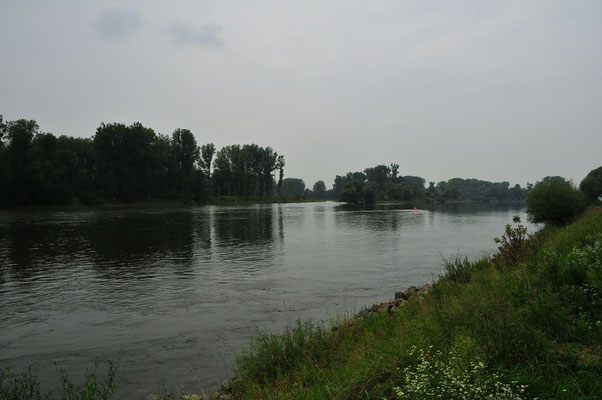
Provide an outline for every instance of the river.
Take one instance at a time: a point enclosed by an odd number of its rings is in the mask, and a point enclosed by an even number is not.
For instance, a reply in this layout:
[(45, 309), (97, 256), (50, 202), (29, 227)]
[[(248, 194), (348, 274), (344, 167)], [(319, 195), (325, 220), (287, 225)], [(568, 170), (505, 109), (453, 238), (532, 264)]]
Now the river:
[(170, 208), (59, 209), (0, 211), (0, 366), (20, 369), (34, 364), (45, 387), (56, 389), (58, 380), (55, 369), (62, 368), (78, 379), (95, 358), (118, 360), (119, 398), (138, 398), (157, 389), (159, 383), (184, 392), (211, 392), (232, 373), (235, 357), (257, 330), (279, 331), (299, 317), (322, 321), (339, 314), (352, 314), (371, 304), (388, 299), (397, 291), (434, 280), (442, 269), (442, 258), (462, 254), (474, 258), (495, 252), (494, 236), (499, 236), (515, 214), (526, 220), (524, 210), (517, 206), (485, 205), (452, 205), (419, 211), (386, 204), (369, 209), (351, 209), (334, 202), (240, 206), (213, 206)]

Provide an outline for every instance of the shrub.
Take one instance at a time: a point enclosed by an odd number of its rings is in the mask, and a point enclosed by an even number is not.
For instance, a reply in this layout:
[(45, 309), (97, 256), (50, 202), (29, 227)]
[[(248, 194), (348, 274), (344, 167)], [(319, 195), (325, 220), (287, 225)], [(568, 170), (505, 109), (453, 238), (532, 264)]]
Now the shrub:
[(461, 257), (459, 253), (457, 255), (448, 259), (443, 258), (443, 263), (445, 268), (445, 272), (444, 276), (452, 282), (466, 283), (470, 281), (470, 273), (472, 266), (470, 262), (467, 257)]
[(527, 234), (527, 228), (522, 225), (521, 222), (520, 217), (514, 215), (513, 222), (519, 225), (513, 228), (511, 224), (506, 224), (505, 231), (501, 238), (494, 238), (494, 242), (500, 244), (498, 248), (498, 252), (493, 260), (495, 265), (498, 266), (515, 267), (524, 259), (528, 252), (530, 235)]
[(528, 218), (535, 223), (547, 223), (557, 225), (565, 225), (570, 222), (579, 214), (585, 210), (586, 202), (583, 194), (573, 187), (571, 183), (559, 177), (538, 182), (529, 192), (526, 199)]
[(589, 172), (589, 174), (581, 181), (580, 185), (580, 189), (589, 199), (595, 200), (602, 192), (602, 166)]

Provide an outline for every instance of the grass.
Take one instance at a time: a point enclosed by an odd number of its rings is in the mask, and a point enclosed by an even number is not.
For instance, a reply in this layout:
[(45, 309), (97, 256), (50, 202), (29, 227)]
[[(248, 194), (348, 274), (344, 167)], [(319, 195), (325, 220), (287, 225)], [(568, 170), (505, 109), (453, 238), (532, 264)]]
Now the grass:
[(590, 211), (575, 223), (565, 228), (548, 227), (530, 238), (518, 221), (508, 227), (499, 241), (500, 250), (495, 257), (472, 262), (458, 256), (446, 262), (447, 273), (438, 280), (429, 294), (418, 300), (406, 301), (397, 312), (374, 313), (364, 318), (342, 319), (327, 326), (300, 321), (280, 335), (260, 333), (238, 360), (238, 370), (228, 389), (235, 399), (427, 399), (431, 398), (466, 399), (472, 398), (517, 399), (529, 398), (588, 399), (602, 398), (602, 237), (602, 208)]
[(56, 399), (69, 400), (108, 400), (113, 398), (113, 394), (117, 387), (116, 373), (117, 367), (115, 363), (111, 361), (107, 361), (106, 366), (102, 366), (106, 374), (106, 378), (102, 379), (98, 379), (100, 363), (95, 361), (93, 371), (86, 371), (83, 384), (77, 384), (72, 382), (64, 370), (59, 370), (58, 373), (62, 391), (59, 398), (50, 392), (46, 392), (41, 389), (39, 380), (34, 369), (30, 367), (26, 370), (15, 374), (8, 368), (0, 371), (0, 400), (52, 400)]

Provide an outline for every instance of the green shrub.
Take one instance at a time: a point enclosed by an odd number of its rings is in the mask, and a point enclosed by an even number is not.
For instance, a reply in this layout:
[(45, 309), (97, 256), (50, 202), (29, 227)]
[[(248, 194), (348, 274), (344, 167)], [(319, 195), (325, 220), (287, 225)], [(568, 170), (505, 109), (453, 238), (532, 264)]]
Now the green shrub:
[(470, 281), (470, 272), (472, 268), (472, 264), (470, 262), (467, 257), (462, 258), (459, 254), (449, 259), (444, 259), (443, 262), (445, 270), (444, 276), (452, 282), (466, 283)]
[(530, 220), (535, 223), (546, 223), (557, 225), (565, 225), (570, 222), (579, 214), (585, 210), (586, 204), (586, 200), (583, 194), (573, 187), (571, 183), (559, 177), (538, 182), (529, 192), (526, 199), (527, 211)]
[(526, 256), (528, 252), (530, 235), (527, 234), (527, 228), (520, 224), (522, 220), (517, 216), (513, 216), (513, 222), (519, 225), (513, 228), (509, 223), (505, 228), (505, 233), (502, 235), (502, 239), (495, 237), (493, 241), (501, 245), (498, 248), (498, 252), (494, 258), (493, 261), (496, 266), (516, 267)]
[(589, 174), (581, 181), (580, 185), (580, 189), (589, 199), (595, 200), (602, 192), (602, 166), (589, 172)]

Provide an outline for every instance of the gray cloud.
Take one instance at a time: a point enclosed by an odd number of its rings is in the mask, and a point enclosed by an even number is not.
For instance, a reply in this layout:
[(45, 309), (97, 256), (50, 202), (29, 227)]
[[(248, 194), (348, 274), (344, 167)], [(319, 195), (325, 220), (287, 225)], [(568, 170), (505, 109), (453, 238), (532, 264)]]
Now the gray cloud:
[(116, 8), (104, 10), (94, 21), (93, 25), (99, 35), (104, 38), (109, 39), (122, 39), (129, 35), (138, 31), (142, 23), (139, 14), (137, 10)]
[(173, 41), (178, 44), (185, 45), (216, 47), (223, 47), (224, 43), (221, 36), (222, 30), (219, 26), (213, 25), (203, 25), (198, 28), (190, 26), (181, 22), (173, 22), (170, 26), (168, 31)]

